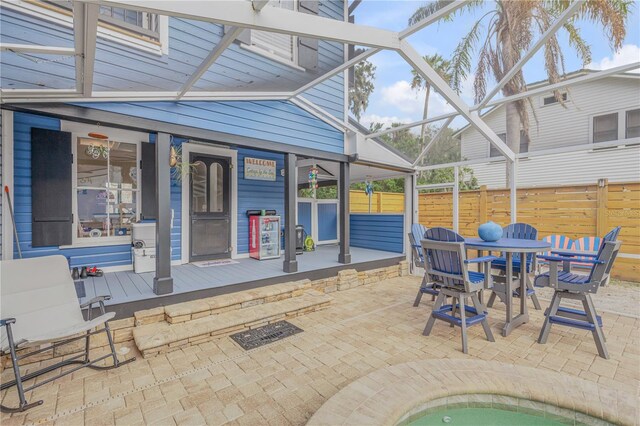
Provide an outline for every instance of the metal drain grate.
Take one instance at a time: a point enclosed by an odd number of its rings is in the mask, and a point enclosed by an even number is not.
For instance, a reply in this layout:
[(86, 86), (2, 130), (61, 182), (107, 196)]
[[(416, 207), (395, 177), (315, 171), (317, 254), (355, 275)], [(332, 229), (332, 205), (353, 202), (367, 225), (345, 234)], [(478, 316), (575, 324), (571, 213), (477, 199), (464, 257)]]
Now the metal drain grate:
[(302, 332), (303, 330), (286, 321), (281, 321), (270, 324), (260, 327), (231, 335), (230, 337), (244, 349), (249, 350), (280, 340), (298, 333)]

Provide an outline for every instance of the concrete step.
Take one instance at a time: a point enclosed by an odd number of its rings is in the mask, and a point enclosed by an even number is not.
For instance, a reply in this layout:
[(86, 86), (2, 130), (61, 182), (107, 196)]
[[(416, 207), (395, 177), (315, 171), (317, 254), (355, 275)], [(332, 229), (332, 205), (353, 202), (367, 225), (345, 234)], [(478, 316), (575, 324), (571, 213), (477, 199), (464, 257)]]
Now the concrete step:
[(217, 315), (226, 312), (238, 309), (242, 309), (261, 304), (273, 302), (299, 296), (311, 289), (311, 283), (309, 279), (279, 284), (233, 293), (217, 296), (181, 303), (171, 305), (164, 307), (165, 320), (170, 323), (174, 324), (193, 320), (210, 315)]
[(302, 295), (268, 303), (264, 303), (240, 309), (236, 309), (216, 314), (202, 317), (178, 323), (158, 322), (134, 327), (133, 334), (135, 344), (145, 358), (168, 352), (245, 330), (290, 318), (327, 307), (331, 301), (331, 297), (314, 290), (309, 290)]

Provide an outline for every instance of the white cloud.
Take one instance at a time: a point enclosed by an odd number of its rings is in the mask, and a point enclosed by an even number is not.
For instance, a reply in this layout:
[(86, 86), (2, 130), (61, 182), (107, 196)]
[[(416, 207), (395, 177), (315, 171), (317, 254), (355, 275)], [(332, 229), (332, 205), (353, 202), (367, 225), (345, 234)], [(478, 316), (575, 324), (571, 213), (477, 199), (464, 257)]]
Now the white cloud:
[(392, 124), (397, 123), (408, 123), (414, 120), (409, 117), (387, 116), (382, 116), (375, 114), (365, 114), (360, 118), (360, 123), (369, 129), (372, 123), (382, 123), (384, 128), (391, 127)]
[[(599, 62), (593, 62), (587, 67), (597, 70), (602, 70), (616, 67), (631, 63), (640, 61), (640, 47), (633, 44), (625, 44), (619, 51), (614, 53), (613, 56), (604, 57)], [(637, 73), (640, 72), (640, 70), (633, 70)]]
[(415, 114), (421, 112), (424, 104), (424, 90), (417, 91), (412, 89), (410, 83), (405, 80), (399, 80), (389, 86), (384, 87), (381, 89), (382, 99), (387, 104), (396, 108), (402, 112), (408, 114)]

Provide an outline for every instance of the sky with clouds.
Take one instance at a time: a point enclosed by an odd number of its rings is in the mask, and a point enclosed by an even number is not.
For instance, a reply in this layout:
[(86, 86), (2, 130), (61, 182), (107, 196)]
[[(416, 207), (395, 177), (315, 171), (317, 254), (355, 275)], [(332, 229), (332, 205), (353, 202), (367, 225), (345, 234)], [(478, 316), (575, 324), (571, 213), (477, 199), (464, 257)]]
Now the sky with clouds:
[[(367, 126), (373, 122), (381, 122), (388, 126), (394, 122), (410, 122), (422, 119), (425, 92), (418, 93), (410, 88), (410, 82), (412, 78), (411, 69), (396, 52), (383, 51), (368, 59), (377, 66), (374, 94), (372, 94), (368, 108), (361, 118), (361, 122)], [(605, 69), (633, 62), (640, 61), (640, 2), (636, 2), (628, 22), (627, 33), (623, 47), (617, 52), (613, 52), (606, 36), (598, 25), (587, 21), (576, 22), (583, 36), (591, 46), (593, 62), (588, 67), (594, 69)], [(453, 22), (441, 22), (432, 25), (409, 38), (413, 46), (423, 55), (438, 53), (446, 58), (450, 58), (458, 43), (476, 21), (495, 6), (492, 1), (487, 1), (485, 5), (472, 12), (466, 11), (455, 18)], [(356, 23), (398, 31), (406, 28), (408, 19), (412, 14), (425, 1), (401, 0), (388, 1), (378, 0), (364, 0), (355, 11)], [(541, 50), (524, 66), (525, 79), (530, 82), (546, 79), (543, 55)], [(568, 45), (566, 33), (560, 31), (558, 36), (565, 55), (566, 71), (570, 72), (582, 68), (582, 62)], [(429, 117), (443, 114), (454, 110), (439, 96), (433, 93), (430, 98)], [(473, 104), (473, 84), (470, 77), (463, 88), (462, 97), (469, 104)], [(452, 123), (452, 127), (460, 127), (467, 123), (461, 119), (457, 119)], [(492, 82), (488, 89), (496, 83)]]

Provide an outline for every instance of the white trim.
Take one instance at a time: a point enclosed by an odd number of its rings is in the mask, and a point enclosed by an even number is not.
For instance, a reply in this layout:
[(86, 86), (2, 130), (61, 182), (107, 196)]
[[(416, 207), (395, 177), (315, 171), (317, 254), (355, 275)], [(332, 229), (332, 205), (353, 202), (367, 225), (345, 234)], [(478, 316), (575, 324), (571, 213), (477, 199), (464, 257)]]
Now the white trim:
[[(311, 236), (316, 244), (317, 245), (335, 244), (339, 242), (340, 230), (340, 219), (339, 221), (340, 208), (339, 199), (317, 199), (305, 197), (297, 197), (296, 204), (296, 223), (299, 223), (298, 216), (298, 203), (311, 203)], [(319, 241), (319, 237), (318, 218), (319, 220), (318, 208), (319, 204), (336, 204), (337, 214), (336, 239)]]
[(75, 49), (66, 47), (46, 46), (34, 45), (20, 44), (4, 43), (0, 43), (0, 51), (20, 52), (24, 53), (37, 54), (41, 54), (62, 55), (66, 56), (75, 55)]
[[(161, 56), (163, 54), (168, 54), (168, 39), (169, 21), (168, 17), (160, 15), (159, 28), (160, 39), (158, 43), (131, 36), (126, 32), (104, 27), (99, 21), (98, 25), (97, 34), (101, 38)], [(20, 1), (3, 1), (2, 6), (37, 18), (46, 20), (65, 27), (73, 28), (73, 20), (71, 16), (63, 13), (54, 11), (29, 2)]]
[[(626, 116), (627, 112), (639, 109), (638, 107), (627, 107), (627, 108), (604, 111), (589, 115), (588, 119), (589, 123), (589, 130), (588, 132), (590, 149), (600, 149), (604, 144), (608, 144), (617, 141), (619, 145), (634, 144), (640, 143), (640, 137), (630, 138), (625, 138), (626, 134)], [(599, 142), (594, 142), (593, 137), (593, 122), (596, 117), (608, 115), (614, 113), (618, 114), (617, 121), (617, 139)]]
[(368, 26), (352, 24), (337, 20), (274, 7), (267, 7), (258, 13), (254, 11), (251, 2), (245, 1), (231, 1), (225, 2), (224, 7), (203, 7), (202, 2), (151, 2), (147, 0), (78, 0), (108, 6), (122, 7), (133, 10), (145, 11), (162, 15), (178, 16), (183, 18), (234, 26), (277, 33), (288, 34), (339, 42), (348, 42), (358, 45), (381, 47), (389, 49), (396, 49), (400, 47), (398, 33), (383, 29)]
[[(77, 186), (77, 161), (78, 157), (77, 148), (77, 139), (80, 137), (88, 137), (88, 132), (99, 130), (109, 136), (109, 140), (132, 144), (136, 145), (136, 170), (137, 176), (141, 176), (141, 171), (139, 167), (141, 156), (141, 144), (149, 141), (149, 134), (145, 133), (108, 127), (99, 127), (71, 121), (61, 120), (60, 127), (62, 131), (70, 132), (72, 135), (72, 152), (74, 160), (72, 167), (72, 181), (70, 190), (72, 193), (72, 210), (73, 214), (72, 231), (72, 245), (59, 246), (62, 248), (77, 248), (98, 247), (127, 244), (131, 244), (131, 235), (125, 236), (113, 236), (101, 237), (97, 240), (86, 238), (79, 238), (77, 234), (77, 229), (79, 217), (78, 213)], [(139, 183), (134, 191), (136, 195), (136, 220), (139, 219), (141, 204), (141, 197), (142, 189)]]
[(2, 140), (2, 194), (0, 194), (3, 198), (2, 207), (2, 260), (8, 260), (13, 259), (13, 250), (14, 252), (13, 242), (14, 236), (8, 204), (5, 197), (4, 186), (8, 186), (10, 195), (14, 202), (14, 116), (13, 111), (7, 110), (1, 110), (2, 120), (2, 132), (1, 136)]
[(292, 45), (294, 60), (290, 61), (273, 53), (266, 49), (259, 46), (253, 44), (249, 45), (245, 43), (240, 43), (240, 47), (244, 49), (267, 58), (274, 61), (298, 71), (306, 72), (306, 70), (297, 64), (297, 37), (295, 36), (291, 36), (295, 38), (292, 41)]
[[(231, 190), (230, 195), (231, 209), (230, 213), (231, 219), (231, 259), (238, 259), (238, 244), (237, 240), (238, 234), (238, 220), (237, 216), (238, 202), (238, 176), (237, 151), (229, 148), (215, 146), (190, 141), (182, 143), (182, 153), (183, 159), (188, 159), (191, 153), (199, 153), (229, 158), (231, 163), (232, 168), (230, 172), (231, 182)], [(182, 178), (181, 193), (181, 203), (182, 207), (181, 220), (181, 263), (189, 263), (189, 248), (190, 228), (189, 205), (189, 194), (190, 177), (188, 174)]]

